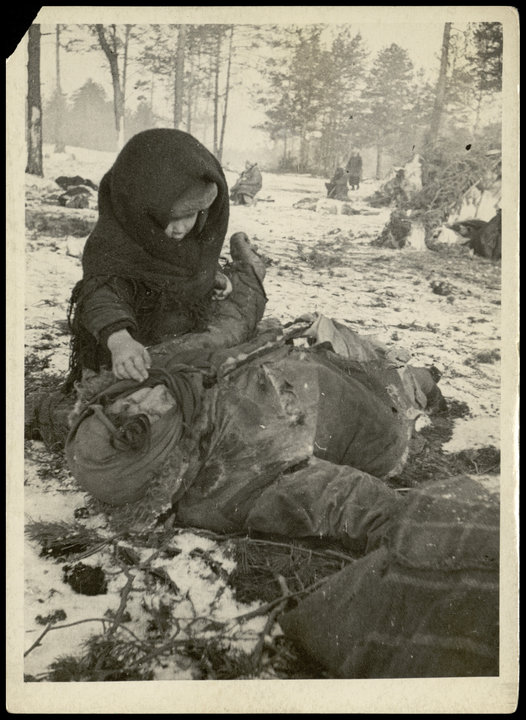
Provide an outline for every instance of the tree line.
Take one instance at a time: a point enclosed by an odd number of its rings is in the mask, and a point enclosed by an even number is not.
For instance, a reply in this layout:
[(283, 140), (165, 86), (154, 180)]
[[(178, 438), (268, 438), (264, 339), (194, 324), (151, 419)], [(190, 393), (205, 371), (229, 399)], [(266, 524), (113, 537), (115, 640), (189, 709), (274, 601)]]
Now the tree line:
[[(28, 99), (27, 106), (28, 172), (42, 174), (42, 127), (44, 118), (46, 140), (55, 143), (55, 152), (62, 152), (66, 144), (117, 150), (134, 133), (160, 123), (189, 131), (205, 142), (221, 162), (223, 156), (227, 124), (232, 115), (232, 89), (240, 85), (248, 99), (262, 108), (265, 119), (258, 127), (281, 147), (280, 168), (298, 172), (331, 173), (353, 147), (375, 147), (377, 175), (385, 153), (401, 162), (414, 152), (444, 140), (469, 143), (477, 139), (495, 145), (500, 145), (499, 101), (502, 82), (502, 27), (500, 23), (471, 23), (461, 27), (445, 22), (437, 78), (430, 78), (415, 68), (406, 50), (394, 43), (371, 56), (360, 34), (350, 26), (304, 25), (107, 25), (55, 26), (56, 89), (43, 110), (40, 92), (40, 26), (32, 25), (28, 34)], [(111, 99), (100, 85), (89, 80), (67, 99), (61, 88), (61, 68), (70, 53), (96, 53), (105, 61), (111, 86)]]

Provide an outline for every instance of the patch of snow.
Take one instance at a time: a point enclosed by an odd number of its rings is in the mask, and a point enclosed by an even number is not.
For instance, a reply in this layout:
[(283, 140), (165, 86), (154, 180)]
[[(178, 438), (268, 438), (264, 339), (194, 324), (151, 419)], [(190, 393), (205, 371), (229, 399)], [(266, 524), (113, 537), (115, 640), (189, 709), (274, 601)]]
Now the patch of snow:
[(442, 446), (442, 450), (447, 453), (454, 453), (464, 450), (489, 446), (500, 447), (500, 428), (499, 419), (495, 417), (476, 417), (474, 418), (461, 418), (456, 420), (454, 425), (452, 438)]
[[(500, 267), (479, 258), (449, 258), (435, 252), (422, 253), (413, 248), (402, 252), (372, 247), (369, 242), (379, 234), (390, 216), (390, 208), (369, 208), (366, 199), (380, 184), (369, 179), (349, 194), (352, 207), (361, 213), (357, 215), (318, 213), (293, 205), (308, 197), (312, 206), (327, 206), (325, 179), (306, 175), (263, 173), (262, 198), (251, 207), (231, 206), (228, 234), (243, 230), (269, 262), (265, 282), (268, 299), (265, 315), (286, 323), (310, 311), (343, 321), (360, 334), (375, 336), (390, 349), (408, 348), (414, 366), (436, 365), (443, 374), (439, 385), (446, 399), (466, 402), (471, 416), (456, 421), (452, 439), (443, 448), (448, 452), (488, 445), (499, 447), (500, 364), (481, 363), (476, 356), (500, 348)], [(227, 545), (185, 529), (174, 536), (169, 547), (179, 552), (173, 558), (159, 557), (154, 566), (164, 569), (181, 590), (177, 597), (163, 591), (159, 583), (147, 585), (145, 574), (138, 570), (137, 587), (129, 596), (130, 628), (144, 638), (151, 617), (142, 602), (170, 601), (172, 617), (187, 622), (197, 614), (226, 623), (256, 606), (238, 603), (221, 573), (217, 575), (205, 560), (205, 553), (228, 575), (235, 567)], [(69, 337), (63, 329), (71, 290), (82, 274), (80, 259), (85, 238), (50, 237), (28, 230), (26, 248), (26, 351), (50, 362), (42, 372), (65, 373), (68, 367)], [(63, 624), (117, 610), (126, 578), (108, 548), (82, 561), (93, 565), (100, 563), (110, 578), (107, 595), (92, 597), (77, 595), (62, 580), (62, 563), (39, 555), (38, 546), (27, 538), (24, 564), (26, 583), (26, 649), (45, 628), (34, 619), (62, 608), (68, 615)], [(53, 473), (51, 457), (38, 442), (26, 447), (25, 514), (32, 519), (74, 521), (74, 511), (86, 504), (87, 495), (80, 491), (67, 472)], [(59, 175), (80, 175), (98, 184), (113, 162), (116, 154), (69, 147), (59, 155), (48, 145), (44, 163), (45, 179), (26, 177), (33, 204), (45, 195)], [(41, 645), (26, 657), (26, 673), (43, 673), (56, 656), (80, 653), (80, 643), (101, 631), (100, 621), (48, 632)], [(265, 624), (264, 615), (232, 628), (230, 636), (235, 647), (251, 650)], [(156, 679), (189, 679), (193, 677), (193, 663), (174, 655), (155, 671)], [(452, 301), (431, 292), (430, 280), (447, 281), (453, 286)], [(100, 513), (81, 521), (105, 537), (111, 533)], [(132, 546), (144, 563), (151, 555), (151, 548)], [(237, 172), (225, 171), (230, 186), (237, 178)], [(322, 259), (317, 264), (308, 260), (314, 249)], [(52, 213), (54, 205), (45, 205), (46, 213)], [(228, 235), (223, 254), (228, 257)]]
[(411, 229), (409, 234), (405, 240), (405, 247), (412, 250), (420, 251), (427, 250), (427, 246), (425, 240), (426, 231), (423, 225), (416, 222), (411, 222)]

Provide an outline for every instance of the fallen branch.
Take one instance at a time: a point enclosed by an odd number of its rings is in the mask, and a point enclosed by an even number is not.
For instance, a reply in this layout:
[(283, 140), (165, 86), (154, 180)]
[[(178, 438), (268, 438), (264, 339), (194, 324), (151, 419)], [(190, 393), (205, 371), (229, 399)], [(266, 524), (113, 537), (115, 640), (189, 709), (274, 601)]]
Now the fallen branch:
[(257, 676), (259, 674), (264, 647), (265, 639), (272, 629), (276, 621), (277, 616), (283, 611), (291, 595), (285, 579), (281, 574), (276, 578), (282, 590), (282, 595), (278, 603), (270, 613), (253, 652), (252, 657), (254, 672)]
[[(102, 618), (99, 617), (95, 618), (88, 618), (62, 625), (49, 624), (29, 649), (23, 653), (25, 657), (33, 650), (40, 645), (40, 642), (47, 633), (53, 630), (59, 630), (90, 622), (102, 622), (104, 629), (109, 620), (107, 617)], [(135, 633), (122, 623), (118, 623), (119, 627), (127, 631), (143, 647), (147, 644), (142, 641)]]

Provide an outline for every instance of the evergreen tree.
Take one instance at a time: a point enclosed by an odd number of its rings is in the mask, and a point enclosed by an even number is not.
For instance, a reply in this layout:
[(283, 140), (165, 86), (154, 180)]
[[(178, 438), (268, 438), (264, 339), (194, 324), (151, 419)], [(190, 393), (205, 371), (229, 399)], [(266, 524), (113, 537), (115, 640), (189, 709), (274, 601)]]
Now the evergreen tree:
[(467, 143), (481, 134), (485, 124), (496, 122), (501, 109), (500, 104), (500, 92), (502, 85), (502, 27), (500, 23), (475, 23), (467, 26), (463, 31), (457, 30), (452, 37), (450, 45), (450, 61), (445, 102), (447, 106), (448, 124), (443, 133), (452, 138), (462, 137)]
[(108, 100), (104, 88), (90, 78), (84, 84), (72, 97), (72, 106), (68, 116), (68, 122), (65, 134), (66, 144), (101, 150), (114, 150), (117, 142), (117, 131), (115, 127), (112, 101)]
[(354, 109), (364, 71), (364, 65), (367, 54), (360, 34), (352, 35), (349, 28), (339, 32), (333, 41), (330, 50), (324, 52), (322, 58), (322, 74), (324, 81), (324, 107), (320, 124), (321, 136), (318, 153), (318, 165), (324, 174), (332, 173), (336, 166), (345, 162), (353, 129)]
[(297, 170), (304, 173), (309, 167), (309, 137), (312, 132), (319, 133), (323, 112), (326, 107), (324, 103), (325, 83), (324, 73), (325, 67), (323, 62), (324, 56), (320, 40), (322, 27), (314, 25), (306, 28), (287, 28), (284, 46), (290, 52), (290, 56), (284, 59), (270, 58), (267, 67), (267, 77), (270, 87), (268, 100), (261, 99), (265, 104), (268, 121), (266, 126), (275, 138), (281, 133), (287, 133), (298, 137), (300, 143)]
[(353, 137), (355, 141), (363, 146), (375, 146), (377, 151), (376, 178), (380, 178), (382, 170), (382, 156), (387, 151), (410, 157), (416, 139), (414, 129), (416, 115), (423, 97), (417, 95), (413, 67), (406, 51), (396, 44), (392, 44), (377, 54), (356, 107), (357, 120)]
[(478, 69), (480, 80), (480, 87), (485, 92), (499, 92), (502, 88), (503, 50), (503, 38), (502, 23), (497, 23), (482, 22), (475, 24), (474, 31), (475, 54), (468, 57)]

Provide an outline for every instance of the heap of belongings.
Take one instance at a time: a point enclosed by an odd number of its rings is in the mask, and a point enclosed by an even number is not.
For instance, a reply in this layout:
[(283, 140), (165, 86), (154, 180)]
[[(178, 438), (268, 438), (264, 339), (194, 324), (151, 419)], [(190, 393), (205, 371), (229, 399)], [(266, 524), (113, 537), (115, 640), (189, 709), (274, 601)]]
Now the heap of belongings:
[(96, 206), (98, 188), (91, 180), (76, 176), (71, 177), (67, 176), (60, 176), (54, 180), (64, 192), (58, 198), (58, 203), (62, 206), (70, 208), (84, 209)]
[(445, 226), (468, 239), (462, 244), (470, 248), (477, 255), (493, 260), (499, 260), (502, 256), (502, 227), (501, 210), (499, 209), (494, 217), (488, 221), (477, 219), (469, 219), (463, 220)]
[(328, 540), (362, 556), (280, 618), (284, 632), (338, 677), (377, 677), (493, 675), (498, 673), (498, 502), (470, 478), (455, 478), (445, 485), (433, 484), (399, 493), (391, 482), (407, 461), (418, 417), (443, 409), (444, 401), (430, 370), (409, 366), (407, 353), (388, 348), (323, 315), (307, 315), (286, 326), (263, 322), (254, 336), (261, 308), (237, 334), (225, 334), (232, 306), (221, 305), (222, 316), (203, 334), (195, 333), (151, 347), (152, 369), (146, 382), (117, 381), (108, 370), (82, 383), (67, 433), (65, 448), (69, 468), (80, 485), (100, 502), (114, 526), (143, 532), (171, 511), (177, 525), (203, 528), (221, 533), (243, 532)]
[(262, 176), (257, 163), (251, 163), (247, 161), (245, 169), (236, 182), (231, 188), (230, 197), (234, 204), (251, 205), (254, 201), (256, 194), (262, 189)]
[(348, 183), (348, 174), (342, 167), (336, 168), (336, 170), (332, 178), (329, 182), (324, 184), (327, 189), (327, 197), (338, 200), (348, 200), (347, 181)]

